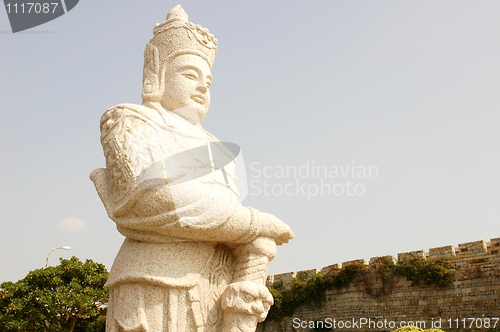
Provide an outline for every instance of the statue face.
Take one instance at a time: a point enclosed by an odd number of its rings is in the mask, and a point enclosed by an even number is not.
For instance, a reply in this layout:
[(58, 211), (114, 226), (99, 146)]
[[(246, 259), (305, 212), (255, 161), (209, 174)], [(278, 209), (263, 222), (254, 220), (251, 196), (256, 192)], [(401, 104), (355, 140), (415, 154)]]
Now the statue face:
[(165, 91), (160, 103), (165, 109), (173, 111), (185, 107), (194, 107), (198, 114), (201, 123), (208, 110), (210, 103), (210, 92), (209, 88), (212, 81), (212, 77), (210, 68), (207, 62), (199, 56), (190, 54), (183, 54), (173, 58), (167, 65), (165, 76)]

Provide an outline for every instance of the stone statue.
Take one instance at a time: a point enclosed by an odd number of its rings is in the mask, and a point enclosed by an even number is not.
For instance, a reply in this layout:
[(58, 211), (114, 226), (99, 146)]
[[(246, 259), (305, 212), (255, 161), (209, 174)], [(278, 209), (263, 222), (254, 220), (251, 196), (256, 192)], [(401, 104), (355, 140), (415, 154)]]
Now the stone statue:
[(255, 331), (256, 324), (264, 320), (274, 300), (265, 286), (269, 261), (275, 256), (277, 246), (288, 242), (294, 236), (289, 227), (272, 215), (241, 205), (238, 190), (238, 179), (235, 174), (235, 156), (227, 146), (203, 129), (201, 125), (210, 105), (211, 70), (216, 53), (217, 41), (208, 30), (190, 22), (185, 11), (178, 5), (169, 12), (165, 22), (155, 25), (153, 37), (146, 46), (144, 58), (142, 105), (121, 104), (107, 110), (100, 121), (101, 140), (106, 160), (106, 168), (93, 170), (91, 178), (110, 218), (116, 223), (118, 231), (126, 237), (112, 267), (106, 287), (110, 290), (106, 328), (107, 332), (126, 331), (226, 331)]

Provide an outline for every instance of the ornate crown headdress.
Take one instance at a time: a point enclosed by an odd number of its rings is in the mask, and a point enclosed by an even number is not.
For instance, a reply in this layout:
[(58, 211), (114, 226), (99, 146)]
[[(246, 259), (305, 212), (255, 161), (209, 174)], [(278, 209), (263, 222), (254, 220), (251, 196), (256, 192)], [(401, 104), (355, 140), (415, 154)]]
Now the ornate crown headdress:
[(188, 15), (179, 4), (169, 11), (166, 20), (162, 23), (157, 23), (153, 30), (154, 36), (146, 46), (144, 57), (143, 88), (142, 96), (144, 100), (155, 101), (160, 101), (163, 90), (163, 79), (165, 67), (167, 62), (174, 57), (181, 54), (193, 54), (202, 57), (209, 65), (212, 68), (216, 53), (217, 45), (217, 40), (207, 29), (188, 21)]

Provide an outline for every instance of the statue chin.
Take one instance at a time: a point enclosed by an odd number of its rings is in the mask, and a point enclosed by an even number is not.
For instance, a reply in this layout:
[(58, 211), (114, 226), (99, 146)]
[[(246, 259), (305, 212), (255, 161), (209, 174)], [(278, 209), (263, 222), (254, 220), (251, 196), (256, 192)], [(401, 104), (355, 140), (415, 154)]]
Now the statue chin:
[(206, 111), (199, 109), (202, 108), (195, 105), (189, 105), (173, 110), (172, 112), (178, 115), (194, 125), (201, 124), (203, 121)]
[(208, 110), (204, 109), (198, 109), (198, 111), (199, 123), (202, 124), (204, 120), (205, 115), (207, 114)]

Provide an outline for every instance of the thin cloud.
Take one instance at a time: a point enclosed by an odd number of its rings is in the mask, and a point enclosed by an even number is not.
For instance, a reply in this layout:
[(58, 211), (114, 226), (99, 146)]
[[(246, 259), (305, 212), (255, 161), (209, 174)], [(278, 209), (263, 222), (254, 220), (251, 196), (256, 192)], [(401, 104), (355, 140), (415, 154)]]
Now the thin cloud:
[(85, 230), (87, 225), (84, 221), (77, 218), (72, 217), (62, 221), (62, 222), (58, 224), (59, 227), (65, 230), (73, 232), (76, 232)]

